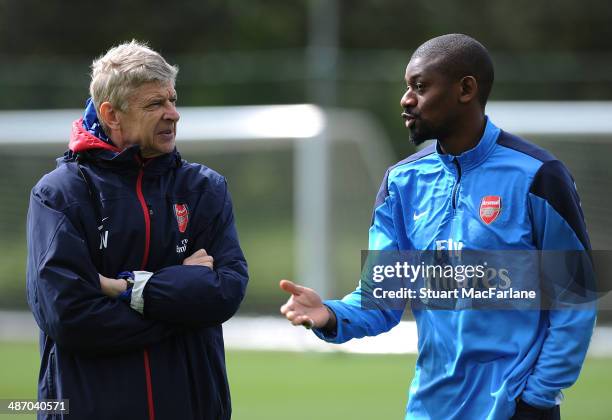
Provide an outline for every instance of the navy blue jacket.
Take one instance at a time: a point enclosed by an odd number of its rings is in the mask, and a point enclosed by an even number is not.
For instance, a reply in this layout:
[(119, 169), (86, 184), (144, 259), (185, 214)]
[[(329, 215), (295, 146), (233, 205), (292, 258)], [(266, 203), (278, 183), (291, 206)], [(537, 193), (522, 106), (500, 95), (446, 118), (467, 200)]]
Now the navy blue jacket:
[[(38, 398), (64, 398), (70, 400), (70, 419), (229, 419), (232, 414), (224, 358), (224, 347), (221, 324), (236, 312), (244, 296), (248, 278), (247, 267), (236, 233), (231, 201), (224, 178), (209, 168), (183, 161), (176, 152), (142, 162), (137, 145), (121, 151), (84, 130), (80, 120), (73, 125), (70, 149), (54, 171), (44, 176), (32, 190), (27, 225), (28, 250), (27, 273), (28, 302), (40, 328), (41, 367)], [(153, 273), (143, 290), (144, 314), (132, 309), (129, 302), (107, 297), (101, 291), (98, 273), (113, 278), (124, 270), (145, 270)], [(184, 259), (202, 247), (214, 258), (214, 268), (181, 265)]]

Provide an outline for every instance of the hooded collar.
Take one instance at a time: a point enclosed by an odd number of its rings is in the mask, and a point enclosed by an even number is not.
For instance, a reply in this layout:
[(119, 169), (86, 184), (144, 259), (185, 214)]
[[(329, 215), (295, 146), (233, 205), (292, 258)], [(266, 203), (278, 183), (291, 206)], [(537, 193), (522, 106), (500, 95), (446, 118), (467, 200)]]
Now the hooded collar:
[(83, 117), (73, 122), (72, 127), (69, 145), (70, 152), (79, 153), (95, 149), (101, 149), (110, 151), (116, 153), (121, 153), (121, 149), (118, 148), (110, 142), (106, 142), (91, 133), (85, 126)]
[(97, 112), (92, 98), (91, 97), (87, 99), (85, 108), (82, 120), (82, 124), (85, 129), (91, 134), (101, 140), (109, 144), (114, 146), (113, 142), (109, 139), (107, 135), (104, 131), (102, 126), (98, 118)]
[(443, 164), (453, 173), (457, 171), (455, 159), (463, 171), (469, 170), (477, 166), (486, 159), (495, 146), (498, 137), (501, 130), (493, 124), (488, 116), (485, 116), (486, 123), (484, 132), (476, 146), (456, 156), (442, 152), (439, 143), (436, 141), (436, 152)]
[(116, 153), (120, 153), (121, 149), (117, 148), (105, 133), (99, 120), (97, 114), (92, 98), (87, 99), (83, 117), (73, 123), (71, 133), (69, 148), (73, 153), (78, 153), (94, 149), (99, 149), (108, 150)]

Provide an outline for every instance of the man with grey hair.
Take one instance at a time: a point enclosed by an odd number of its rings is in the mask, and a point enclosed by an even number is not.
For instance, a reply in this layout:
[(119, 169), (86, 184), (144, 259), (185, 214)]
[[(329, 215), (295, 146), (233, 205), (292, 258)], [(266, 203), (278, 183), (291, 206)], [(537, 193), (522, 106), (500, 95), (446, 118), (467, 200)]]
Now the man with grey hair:
[(232, 413), (226, 372), (221, 324), (236, 312), (244, 296), (248, 277), (246, 263), (238, 241), (230, 197), (225, 178), (207, 167), (182, 160), (175, 147), (176, 127), (180, 117), (176, 107), (175, 81), (178, 69), (149, 47), (134, 40), (115, 47), (93, 62), (89, 99), (83, 117), (74, 122), (68, 151), (58, 162), (58, 167), (40, 180), (31, 192), (27, 229), (28, 235), (27, 287), (29, 304), (40, 328), (40, 350), (39, 399), (68, 399), (70, 417), (82, 419), (229, 419)]

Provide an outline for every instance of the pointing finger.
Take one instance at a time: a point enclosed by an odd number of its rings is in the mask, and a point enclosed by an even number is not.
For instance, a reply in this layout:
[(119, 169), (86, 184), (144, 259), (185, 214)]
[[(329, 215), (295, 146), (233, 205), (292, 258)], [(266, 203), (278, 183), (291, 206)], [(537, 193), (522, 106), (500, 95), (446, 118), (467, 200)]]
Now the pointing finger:
[(279, 284), (280, 288), (285, 291), (294, 295), (298, 296), (304, 291), (303, 287), (292, 282), (288, 280), (281, 280)]

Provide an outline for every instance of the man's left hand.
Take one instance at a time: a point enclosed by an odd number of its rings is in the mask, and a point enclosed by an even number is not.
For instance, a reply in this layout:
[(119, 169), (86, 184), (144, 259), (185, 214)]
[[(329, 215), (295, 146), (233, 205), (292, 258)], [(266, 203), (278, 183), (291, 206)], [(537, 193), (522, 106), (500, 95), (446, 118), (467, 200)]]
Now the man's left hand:
[(127, 283), (125, 280), (119, 279), (108, 278), (100, 274), (99, 275), (100, 283), (102, 292), (106, 295), (110, 297), (115, 298), (124, 291), (125, 291), (127, 287)]

